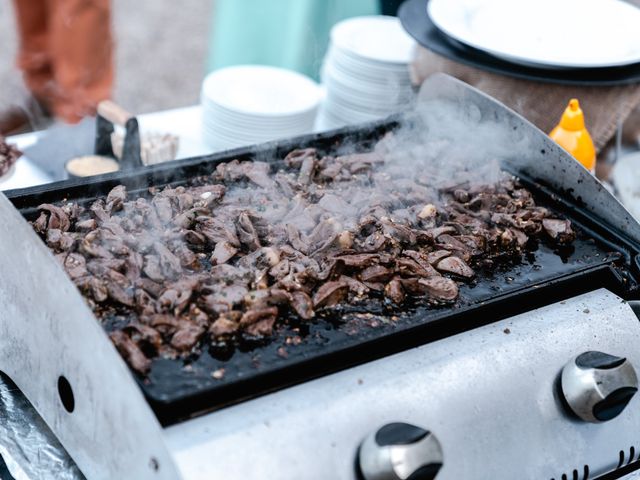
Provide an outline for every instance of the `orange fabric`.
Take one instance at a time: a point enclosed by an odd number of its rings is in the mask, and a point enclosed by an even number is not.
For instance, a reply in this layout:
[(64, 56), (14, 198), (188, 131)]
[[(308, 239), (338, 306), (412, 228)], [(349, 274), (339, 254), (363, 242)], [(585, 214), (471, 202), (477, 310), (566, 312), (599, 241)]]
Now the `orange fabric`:
[(57, 117), (68, 122), (77, 122), (85, 116), (94, 114), (97, 103), (110, 97), (113, 83), (113, 46), (111, 32), (110, 0), (14, 0), (20, 43), (17, 64), (24, 74), (25, 83), (34, 95)]

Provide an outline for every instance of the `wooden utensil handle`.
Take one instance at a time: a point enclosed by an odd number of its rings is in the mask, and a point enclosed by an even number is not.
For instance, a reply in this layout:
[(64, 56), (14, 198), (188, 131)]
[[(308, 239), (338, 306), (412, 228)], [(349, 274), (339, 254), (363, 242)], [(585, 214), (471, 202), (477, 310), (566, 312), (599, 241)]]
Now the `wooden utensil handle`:
[(97, 113), (104, 118), (109, 121), (113, 123), (124, 127), (129, 119), (134, 116), (122, 107), (114, 102), (110, 100), (104, 100), (99, 103), (97, 109)]

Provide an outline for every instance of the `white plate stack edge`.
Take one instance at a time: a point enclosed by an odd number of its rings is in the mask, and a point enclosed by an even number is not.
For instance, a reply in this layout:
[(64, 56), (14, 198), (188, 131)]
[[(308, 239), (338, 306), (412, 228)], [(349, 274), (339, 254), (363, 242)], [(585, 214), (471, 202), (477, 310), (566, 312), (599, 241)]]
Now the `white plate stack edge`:
[(215, 151), (219, 151), (303, 134), (312, 132), (322, 97), (322, 90), (314, 81), (303, 75), (292, 71), (268, 66), (251, 65), (224, 68), (213, 72), (206, 77), (202, 85), (201, 100), (203, 111), (203, 138), (208, 147)]
[(410, 81), (409, 66), (413, 55), (415, 42), (404, 30), (397, 18), (384, 16), (367, 16), (348, 19), (335, 25), (332, 30), (330, 44), (322, 69), (322, 79), (326, 92), (326, 96), (319, 121), (319, 129), (335, 128), (350, 124), (375, 120), (406, 109), (410, 107), (415, 97)]

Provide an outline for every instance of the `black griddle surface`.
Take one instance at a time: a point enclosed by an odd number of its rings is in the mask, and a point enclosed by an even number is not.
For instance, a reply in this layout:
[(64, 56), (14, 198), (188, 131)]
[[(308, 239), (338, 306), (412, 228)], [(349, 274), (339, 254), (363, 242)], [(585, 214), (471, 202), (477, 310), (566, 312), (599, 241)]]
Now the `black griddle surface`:
[[(519, 263), (502, 266), (494, 272), (479, 272), (473, 283), (461, 285), (459, 298), (454, 305), (434, 307), (416, 302), (399, 311), (380, 301), (328, 310), (312, 321), (302, 323), (293, 317), (276, 329), (273, 336), (266, 341), (240, 344), (232, 351), (223, 346), (215, 346), (185, 360), (155, 359), (148, 377), (136, 377), (148, 401), (161, 422), (165, 424), (333, 372), (473, 328), (558, 300), (604, 286), (615, 292), (624, 289), (624, 261), (628, 261), (627, 245), (612, 232), (588, 220), (588, 215), (573, 206), (568, 207), (558, 198), (549, 198), (543, 187), (527, 183), (538, 203), (573, 221), (579, 237), (571, 246), (558, 250), (544, 243)], [(105, 195), (116, 185), (126, 185), (131, 195), (144, 194), (147, 185), (162, 186), (188, 183), (192, 178), (212, 172), (218, 163), (234, 159), (281, 158), (292, 149), (313, 146), (324, 152), (339, 150), (342, 142), (358, 143), (366, 150), (385, 133), (398, 125), (394, 119), (311, 136), (130, 171), (11, 192), (7, 196), (27, 219), (33, 219), (39, 204), (72, 200), (83, 203)], [(111, 318), (104, 326), (108, 330), (119, 319)]]
[[(546, 245), (541, 245), (521, 263), (508, 266), (504, 265), (495, 272), (482, 272), (471, 284), (461, 284), (459, 297), (454, 305), (433, 306), (415, 301), (402, 310), (388, 306), (382, 301), (329, 309), (313, 321), (301, 323), (294, 319), (274, 331), (274, 335), (263, 343), (247, 344), (232, 351), (222, 348), (212, 349), (213, 356), (205, 351), (199, 358), (187, 363), (161, 359), (155, 360), (143, 388), (155, 401), (169, 403), (212, 388), (222, 389), (255, 374), (267, 372), (332, 351), (349, 348), (368, 340), (374, 340), (384, 335), (409, 329), (447, 318), (461, 311), (467, 311), (485, 302), (548, 283), (552, 280), (613, 263), (620, 258), (619, 254), (606, 252), (591, 239), (579, 237), (568, 249), (560, 254)], [(211, 373), (224, 367), (224, 376), (220, 379), (213, 379)], [(300, 343), (291, 343), (298, 338)]]

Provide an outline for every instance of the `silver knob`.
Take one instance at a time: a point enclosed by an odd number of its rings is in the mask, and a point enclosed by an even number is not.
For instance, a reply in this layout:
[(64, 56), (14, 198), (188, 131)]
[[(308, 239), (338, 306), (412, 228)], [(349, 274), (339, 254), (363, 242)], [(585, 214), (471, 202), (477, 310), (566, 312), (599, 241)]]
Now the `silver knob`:
[(622, 412), (638, 389), (638, 382), (636, 373), (632, 365), (626, 358), (618, 357), (595, 351), (590, 351), (581, 354), (574, 358), (563, 368), (561, 376), (561, 392), (569, 408), (576, 416), (585, 421), (596, 423), (611, 420)]
[(392, 423), (384, 426), (364, 439), (359, 449), (356, 462), (360, 477), (365, 480), (434, 480), (443, 463), (443, 455), (441, 446), (435, 435), (424, 429), (405, 423)]

